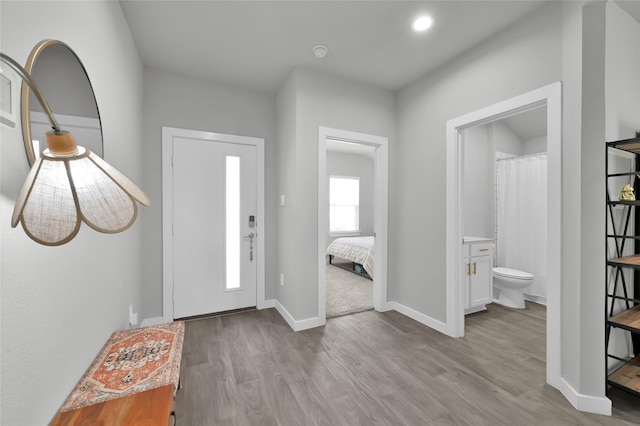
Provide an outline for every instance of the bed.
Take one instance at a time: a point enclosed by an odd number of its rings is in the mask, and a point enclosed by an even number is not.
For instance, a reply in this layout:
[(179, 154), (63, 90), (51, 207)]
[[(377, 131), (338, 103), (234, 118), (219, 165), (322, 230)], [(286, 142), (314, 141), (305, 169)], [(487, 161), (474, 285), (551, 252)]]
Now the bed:
[(365, 236), (363, 237), (346, 237), (338, 238), (329, 245), (326, 253), (329, 257), (330, 265), (335, 257), (347, 260), (353, 263), (353, 272), (361, 274), (360, 268), (371, 278), (373, 278), (374, 270), (374, 236)]

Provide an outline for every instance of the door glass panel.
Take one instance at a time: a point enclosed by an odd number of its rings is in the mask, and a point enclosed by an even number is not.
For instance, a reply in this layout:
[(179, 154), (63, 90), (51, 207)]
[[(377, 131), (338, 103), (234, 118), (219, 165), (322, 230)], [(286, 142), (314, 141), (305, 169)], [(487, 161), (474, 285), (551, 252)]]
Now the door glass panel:
[(240, 289), (240, 258), (241, 254), (240, 201), (240, 158), (236, 156), (226, 156), (226, 217), (226, 275), (225, 290)]

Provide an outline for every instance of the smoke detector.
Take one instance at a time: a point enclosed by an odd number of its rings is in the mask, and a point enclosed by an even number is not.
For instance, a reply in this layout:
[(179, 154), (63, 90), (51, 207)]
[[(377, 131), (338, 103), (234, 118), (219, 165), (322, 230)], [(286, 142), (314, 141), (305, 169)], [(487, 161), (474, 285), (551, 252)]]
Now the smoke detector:
[(317, 45), (313, 47), (313, 51), (314, 55), (318, 58), (324, 58), (328, 52), (328, 48), (326, 46), (322, 45)]

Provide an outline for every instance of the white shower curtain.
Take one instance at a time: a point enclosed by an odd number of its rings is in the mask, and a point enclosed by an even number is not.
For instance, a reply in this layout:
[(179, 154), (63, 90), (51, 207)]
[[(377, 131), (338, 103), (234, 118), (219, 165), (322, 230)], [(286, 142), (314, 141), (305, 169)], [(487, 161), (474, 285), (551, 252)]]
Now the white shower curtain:
[(496, 167), (496, 186), (497, 198), (496, 202), (497, 218), (496, 228), (497, 238), (497, 265), (528, 272), (534, 275), (534, 284), (524, 293), (544, 299), (540, 302), (546, 303), (547, 291), (547, 154), (543, 153), (498, 160)]

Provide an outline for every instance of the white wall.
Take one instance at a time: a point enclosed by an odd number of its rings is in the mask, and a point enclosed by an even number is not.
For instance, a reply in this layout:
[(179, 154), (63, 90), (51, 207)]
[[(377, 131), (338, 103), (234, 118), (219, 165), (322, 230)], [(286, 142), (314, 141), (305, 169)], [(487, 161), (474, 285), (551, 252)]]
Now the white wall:
[(488, 124), (489, 129), (493, 143), (493, 152), (492, 156), (495, 160), (495, 152), (503, 152), (515, 155), (521, 155), (525, 154), (522, 138), (518, 136), (515, 132), (505, 125), (503, 121), (498, 121), (493, 123)]
[(296, 273), (298, 269), (297, 260), (297, 236), (298, 222), (297, 206), (299, 201), (296, 195), (297, 181), (296, 177), (297, 149), (296, 137), (298, 100), (297, 95), (297, 76), (294, 71), (278, 90), (277, 97), (277, 128), (278, 200), (284, 196), (284, 206), (279, 203), (278, 212), (278, 239), (277, 243), (278, 275), (283, 274), (284, 285), (277, 286), (277, 301), (295, 318), (301, 319), (298, 314)]
[(565, 331), (562, 335), (562, 374), (569, 383), (579, 383), (580, 379), (579, 374), (580, 334), (574, 331), (581, 329), (578, 316), (580, 301), (578, 300), (581, 262), (580, 255), (580, 229), (581, 221), (580, 192), (576, 189), (581, 187), (581, 121), (582, 99), (582, 12), (583, 2), (568, 2), (563, 4), (562, 25), (563, 122), (562, 137), (563, 174), (562, 193), (564, 202), (562, 208), (562, 239), (563, 243), (562, 258), (562, 326)]
[[(2, 335), (1, 340), (1, 425), (43, 425), (49, 422), (112, 332), (128, 326), (128, 304), (139, 307), (141, 299), (141, 227), (139, 222), (126, 232), (112, 235), (100, 234), (83, 225), (76, 239), (61, 247), (40, 246), (28, 239), (22, 230), (9, 227), (15, 197), (28, 171), (20, 131), (2, 126), (0, 146), (2, 150), (1, 164), (0, 227), (2, 235), (1, 300)], [(0, 6), (0, 50), (24, 64), (32, 47), (43, 39), (58, 38), (70, 45), (82, 60), (91, 79), (102, 119), (105, 159), (138, 183), (141, 177), (142, 65), (118, 3), (109, 1), (85, 2), (23, 2), (1, 1)]]
[(143, 184), (152, 201), (152, 206), (143, 212), (144, 247), (143, 260), (144, 269), (143, 290), (145, 297), (141, 311), (141, 318), (162, 316), (162, 195), (161, 130), (163, 126), (263, 138), (265, 139), (265, 218), (256, 218), (265, 226), (266, 262), (266, 298), (276, 297), (276, 240), (277, 236), (276, 151), (276, 100), (275, 95), (225, 85), (212, 80), (197, 79), (156, 69), (144, 67), (144, 134), (143, 143), (145, 155)]
[[(604, 374), (598, 374), (593, 371), (604, 371), (604, 361), (601, 354), (604, 350), (603, 318), (593, 313), (602, 311), (604, 304), (604, 295), (603, 288), (605, 281), (604, 265), (605, 251), (602, 243), (605, 232), (605, 211), (603, 203), (605, 165), (603, 144), (605, 140), (605, 4), (601, 2), (587, 3), (583, 8), (582, 69), (582, 96), (580, 174), (580, 234), (579, 249), (581, 258), (579, 286), (575, 282), (563, 283), (563, 297), (571, 293), (571, 299), (564, 308), (575, 307), (579, 325), (579, 343), (580, 353), (571, 361), (578, 366), (578, 377), (573, 383), (575, 390), (586, 395), (604, 395), (605, 391)], [(564, 248), (568, 249), (573, 240), (563, 242)], [(571, 309), (565, 309), (569, 315), (572, 315)], [(569, 349), (570, 354), (576, 349)]]
[(286, 192), (287, 206), (281, 209), (279, 223), (284, 226), (283, 221), (293, 215), (296, 221), (286, 220), (287, 234), (278, 243), (281, 268), (285, 268), (285, 287), (279, 287), (278, 299), (297, 321), (317, 317), (318, 234), (318, 127), (322, 126), (380, 136), (388, 136), (391, 153), (395, 138), (395, 105), (393, 93), (386, 90), (297, 68), (279, 91), (278, 98), (279, 106), (278, 123), (284, 134), (279, 134), (279, 169), (282, 174), (279, 180), (281, 194)]
[(493, 144), (489, 130), (491, 124), (464, 129), (464, 151), (463, 155), (464, 165), (463, 169), (464, 177), (464, 194), (460, 205), (463, 212), (463, 232), (465, 236), (493, 238), (493, 204), (492, 200), (493, 182)]
[(555, 3), (538, 9), (531, 15), (449, 64), (400, 91), (398, 95), (398, 133), (397, 144), (390, 168), (390, 227), (389, 268), (390, 300), (398, 302), (439, 321), (445, 321), (445, 248), (445, 192), (446, 124), (447, 120), (546, 85), (561, 80), (561, 6)]
[[(374, 203), (374, 161), (372, 156), (327, 151), (327, 175), (359, 177), (360, 192), (359, 217), (360, 236), (373, 235)], [(329, 231), (327, 229), (327, 245), (336, 238), (329, 235)]]
[(547, 135), (543, 136), (537, 137), (523, 141), (522, 145), (523, 149), (522, 153), (523, 155), (539, 153), (547, 151)]
[(465, 236), (469, 236), (491, 238), (495, 237), (495, 152), (503, 152), (521, 156), (523, 149), (523, 144), (519, 136), (515, 133), (501, 121), (483, 125), (471, 127), (464, 130), (464, 195), (461, 206), (464, 221), (463, 230)]
[(605, 80), (606, 88), (606, 140), (611, 141), (635, 137), (635, 131), (640, 131), (640, 24), (613, 2), (608, 2), (606, 8), (606, 52), (605, 56), (606, 72)]

